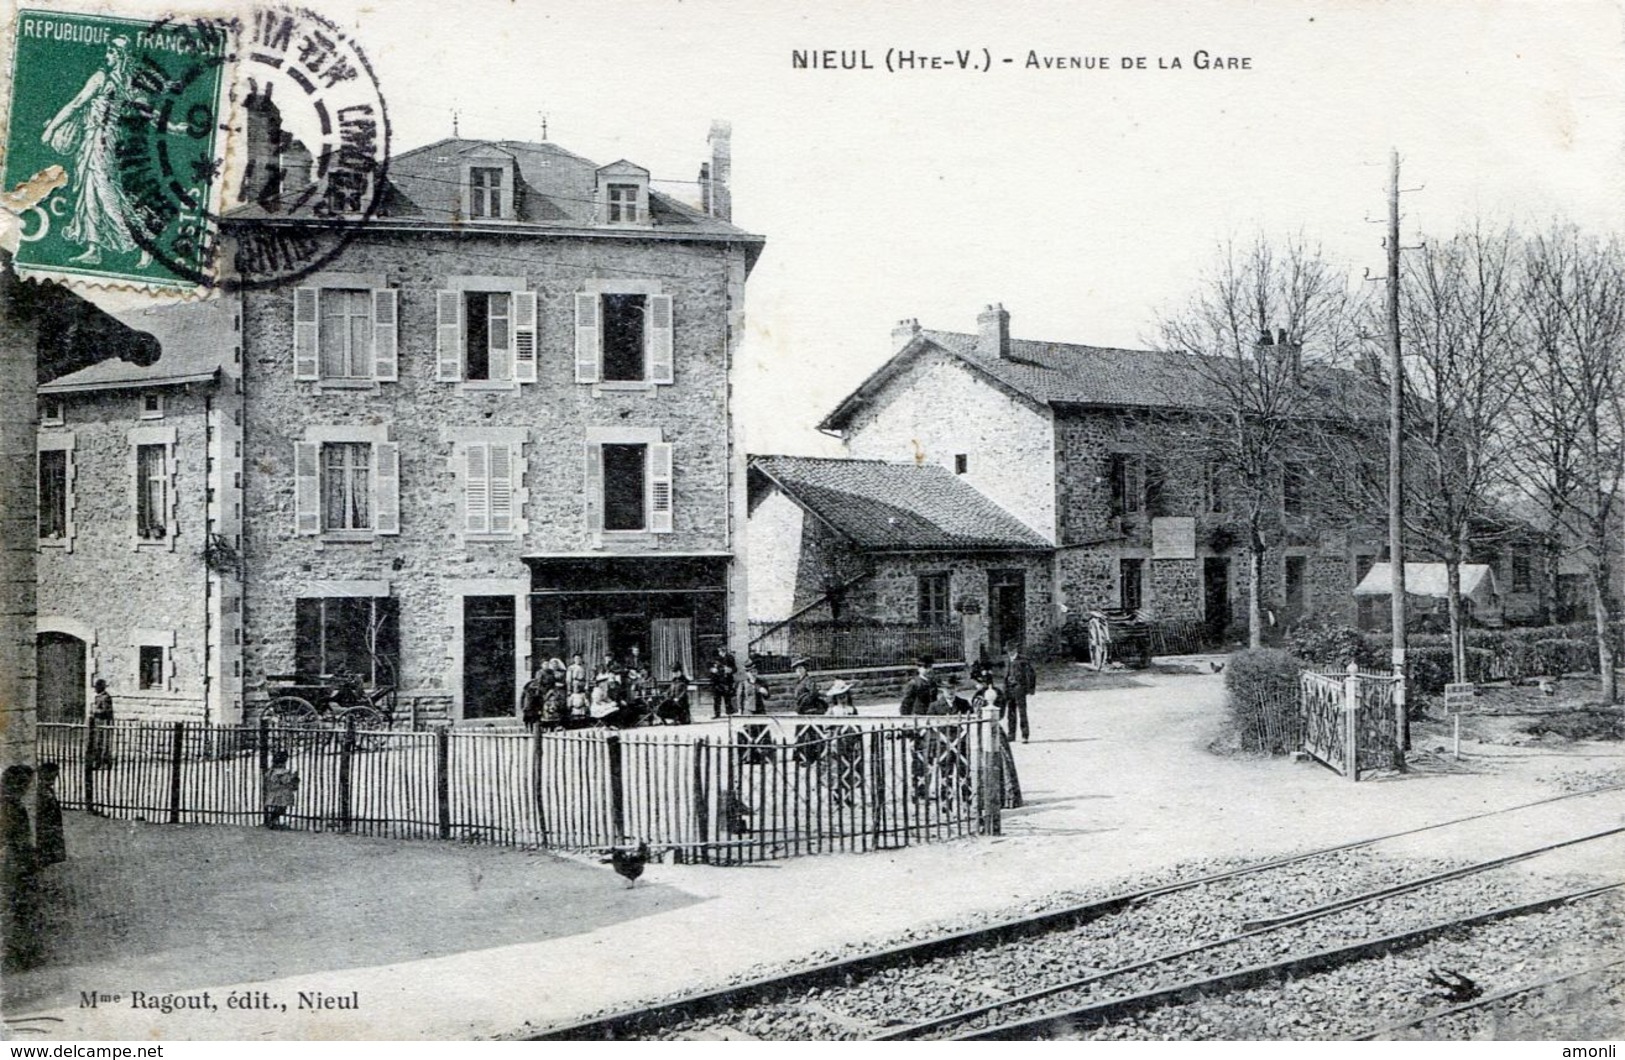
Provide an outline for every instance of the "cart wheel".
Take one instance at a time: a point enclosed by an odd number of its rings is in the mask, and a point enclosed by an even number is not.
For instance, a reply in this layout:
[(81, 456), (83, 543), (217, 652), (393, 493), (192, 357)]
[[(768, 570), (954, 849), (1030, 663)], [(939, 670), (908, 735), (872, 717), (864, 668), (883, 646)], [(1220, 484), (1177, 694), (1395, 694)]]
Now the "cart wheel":
[(313, 704), (299, 696), (285, 695), (272, 700), (267, 707), (265, 713), (274, 727), (305, 727), (313, 725), (318, 717), (318, 712)]
[(341, 725), (348, 726), (352, 723), (356, 734), (355, 745), (359, 750), (382, 750), (387, 744), (387, 733), (389, 729), (389, 720), (383, 712), (371, 706), (356, 706), (343, 711), (335, 718)]

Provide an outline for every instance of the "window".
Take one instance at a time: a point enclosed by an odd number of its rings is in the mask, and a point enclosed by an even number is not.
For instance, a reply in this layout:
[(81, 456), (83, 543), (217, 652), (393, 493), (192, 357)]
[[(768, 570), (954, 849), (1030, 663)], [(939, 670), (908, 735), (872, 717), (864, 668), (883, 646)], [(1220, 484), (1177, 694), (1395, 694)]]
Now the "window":
[(141, 645), (138, 649), (138, 688), (142, 690), (161, 689), (165, 687), (165, 648), (157, 645)]
[(949, 624), (951, 619), (950, 592), (950, 575), (947, 571), (918, 575), (917, 618), (918, 624), (924, 626), (940, 626)]
[(1532, 591), (1533, 587), (1532, 557), (1527, 549), (1515, 547), (1512, 551), (1511, 558), (1511, 590), (1515, 593), (1527, 593)]
[(322, 378), (340, 380), (371, 380), (374, 369), (373, 332), (374, 305), (371, 290), (331, 289), (322, 292), (319, 301), (319, 344)]
[(1283, 484), (1282, 503), (1284, 515), (1303, 515), (1308, 491), (1308, 472), (1302, 463), (1290, 462), (1283, 466)]
[(1285, 557), (1284, 579), (1285, 583), (1285, 601), (1286, 617), (1289, 622), (1294, 622), (1302, 618), (1307, 612), (1309, 603), (1307, 573), (1307, 557), (1294, 555)]
[(161, 444), (141, 444), (136, 447), (136, 516), (137, 536), (144, 540), (164, 540), (168, 535), (168, 501), (169, 481), (166, 446)]
[(62, 541), (68, 537), (69, 484), (69, 452), (64, 449), (39, 451), (38, 482), (38, 537), (44, 541)]
[(295, 444), (295, 503), (296, 533), (303, 535), (332, 535), (330, 540), (371, 539), (373, 535), (393, 535), (399, 532), (399, 445), (383, 440), (383, 428), (363, 429), (307, 428), (307, 440)]
[(1160, 517), (1168, 514), (1165, 486), (1165, 478), (1161, 464), (1156, 458), (1148, 456), (1143, 459), (1144, 499), (1144, 507), (1147, 514), (1153, 517)]
[(968, 470), (968, 454), (961, 453), (954, 456), (954, 470), (956, 474), (965, 474)]
[(1143, 586), (1144, 560), (1140, 558), (1122, 558), (1119, 564), (1119, 574), (1120, 608), (1131, 611), (1139, 611), (1143, 605)]
[(322, 446), (322, 529), (327, 530), (370, 530), (372, 526), (372, 445), (365, 443), (330, 443)]
[(395, 684), (398, 671), (398, 609), (394, 598), (386, 596), (299, 598), (296, 603), (295, 666), (301, 674), (313, 675), (350, 673), (357, 674), (369, 685)]
[[(392, 288), (354, 286), (298, 287), (294, 294), (294, 370), (296, 379), (329, 383), (339, 386), (398, 380), (398, 292)], [(383, 284), (383, 276), (347, 276), (348, 280)]]
[(1205, 468), (1205, 491), (1207, 511), (1212, 514), (1222, 514), (1226, 512), (1225, 493), (1226, 489), (1224, 471), (1221, 465), (1215, 461), (1209, 461)]
[(464, 531), (468, 534), (508, 535), (516, 532), (519, 483), (519, 448), (505, 443), (474, 442), (462, 446), (462, 466), (464, 505)]
[(155, 392), (147, 392), (140, 395), (139, 418), (146, 419), (158, 419), (164, 416), (164, 402), (163, 395)]
[(609, 183), (607, 187), (607, 220), (612, 223), (634, 223), (642, 220), (640, 207), (641, 189), (639, 185), (633, 184)]
[(1143, 460), (1140, 454), (1114, 453), (1110, 458), (1111, 513), (1115, 518), (1140, 512), (1143, 506)]
[(59, 398), (46, 397), (40, 399), (39, 408), (40, 425), (45, 426), (62, 426), (65, 421), (65, 402)]
[(448, 288), (437, 293), (437, 380), (504, 384), (534, 382), (537, 377), (537, 295), (521, 289), (524, 282), (521, 277), (502, 290)]
[(595, 532), (671, 532), (673, 528), (673, 446), (668, 443), (610, 439), (588, 444), (588, 528)]
[(470, 218), (475, 219), (499, 219), (503, 218), (503, 169), (499, 167), (472, 167), (469, 172), (469, 188)]
[(671, 384), (674, 380), (673, 308), (671, 296), (643, 291), (577, 293), (576, 302), (576, 377), (578, 382)]

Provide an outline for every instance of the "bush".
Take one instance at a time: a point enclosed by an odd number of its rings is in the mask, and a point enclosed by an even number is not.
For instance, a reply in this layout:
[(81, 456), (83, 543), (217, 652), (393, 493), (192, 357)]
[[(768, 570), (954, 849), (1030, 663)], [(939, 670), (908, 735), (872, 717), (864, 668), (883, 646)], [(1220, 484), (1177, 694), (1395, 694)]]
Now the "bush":
[(1533, 673), (1560, 676), (1566, 673), (1597, 673), (1600, 666), (1595, 642), (1590, 640), (1563, 638), (1535, 640), (1531, 646), (1536, 668)]
[(1287, 647), (1292, 655), (1317, 667), (1346, 667), (1350, 661), (1368, 669), (1377, 662), (1371, 643), (1362, 631), (1349, 626), (1327, 626), (1307, 624), (1296, 628), (1288, 638)]
[(1227, 704), (1244, 749), (1276, 754), (1299, 750), (1302, 741), (1299, 707), (1299, 674), (1304, 668), (1300, 660), (1284, 650), (1266, 648), (1237, 652), (1230, 656), (1226, 671)]

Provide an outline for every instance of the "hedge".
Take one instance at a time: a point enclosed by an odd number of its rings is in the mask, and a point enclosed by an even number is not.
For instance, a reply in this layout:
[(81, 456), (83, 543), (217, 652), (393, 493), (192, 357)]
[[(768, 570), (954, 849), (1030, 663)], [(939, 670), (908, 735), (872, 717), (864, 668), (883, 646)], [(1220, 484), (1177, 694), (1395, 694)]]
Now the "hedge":
[[(1589, 623), (1572, 623), (1559, 626), (1494, 629), (1475, 628), (1467, 630), (1468, 678), (1476, 683), (1498, 679), (1521, 680), (1540, 675), (1599, 672), (1593, 625)], [(1316, 668), (1345, 667), (1350, 660), (1363, 667), (1385, 668), (1392, 655), (1392, 636), (1385, 632), (1368, 632), (1344, 626), (1309, 626), (1292, 631), (1286, 645), (1293, 654)], [(1431, 676), (1424, 681), (1417, 669), (1419, 655), (1441, 649), (1449, 672), (1449, 636), (1441, 633), (1411, 633), (1407, 639), (1414, 687), (1436, 684)], [(1616, 640), (1616, 659), (1625, 658)], [(1620, 626), (1614, 623), (1616, 637)]]
[(1299, 704), (1299, 675), (1305, 667), (1300, 660), (1285, 650), (1267, 648), (1234, 652), (1228, 659), (1226, 671), (1227, 706), (1239, 735), (1243, 749), (1278, 754), (1299, 750), (1303, 744)]

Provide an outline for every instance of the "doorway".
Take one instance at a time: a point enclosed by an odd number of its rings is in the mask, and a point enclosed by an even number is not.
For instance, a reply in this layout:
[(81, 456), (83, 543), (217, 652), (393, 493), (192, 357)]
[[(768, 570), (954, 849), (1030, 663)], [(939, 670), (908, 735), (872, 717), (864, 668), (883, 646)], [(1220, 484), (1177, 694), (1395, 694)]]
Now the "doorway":
[(514, 596), (464, 596), (463, 601), (463, 719), (512, 717), (516, 715), (515, 637), (516, 605)]
[(1138, 612), (1143, 607), (1144, 597), (1144, 558), (1121, 558), (1119, 568), (1119, 605), (1121, 609), (1131, 612)]
[(86, 642), (77, 637), (59, 632), (44, 632), (39, 634), (36, 643), (38, 720), (42, 722), (84, 722), (86, 717)]
[(995, 655), (1005, 654), (1013, 644), (1025, 644), (1025, 572), (1020, 570), (994, 570), (989, 572), (989, 630), (990, 648)]
[(1204, 622), (1209, 639), (1216, 643), (1221, 641), (1231, 622), (1230, 575), (1230, 560), (1226, 557), (1206, 557), (1203, 562)]

